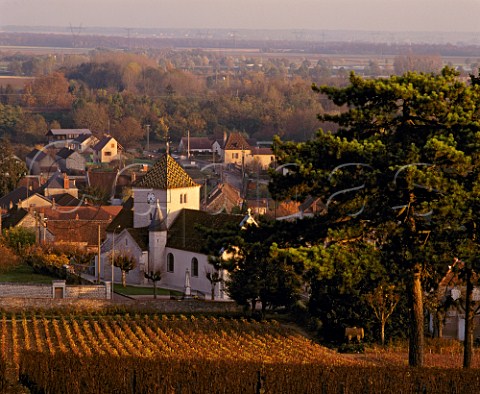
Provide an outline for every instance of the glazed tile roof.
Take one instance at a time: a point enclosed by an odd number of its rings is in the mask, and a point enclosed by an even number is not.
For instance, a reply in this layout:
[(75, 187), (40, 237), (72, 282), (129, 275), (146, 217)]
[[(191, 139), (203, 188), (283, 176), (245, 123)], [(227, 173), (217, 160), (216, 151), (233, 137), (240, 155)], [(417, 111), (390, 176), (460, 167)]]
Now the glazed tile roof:
[(171, 156), (165, 153), (147, 172), (143, 177), (133, 184), (134, 187), (141, 188), (148, 188), (162, 190), (199, 186)]

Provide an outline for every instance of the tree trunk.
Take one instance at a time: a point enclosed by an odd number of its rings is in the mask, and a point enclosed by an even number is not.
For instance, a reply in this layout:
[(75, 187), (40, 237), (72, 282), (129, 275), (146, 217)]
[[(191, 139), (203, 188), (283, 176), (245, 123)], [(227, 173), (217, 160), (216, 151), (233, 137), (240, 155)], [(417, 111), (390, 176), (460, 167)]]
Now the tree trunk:
[(212, 284), (211, 289), (211, 300), (213, 301), (215, 298), (215, 285)]
[(443, 311), (438, 311), (437, 309), (437, 312), (435, 316), (435, 321), (436, 331), (435, 336), (439, 338), (443, 338), (443, 325), (444, 315)]
[(408, 294), (409, 298), (410, 320), (409, 351), (409, 366), (422, 367), (424, 364), (424, 325), (423, 302), (421, 279), (421, 274), (419, 268), (415, 266), (411, 284), (410, 282), (411, 288)]
[(126, 287), (126, 271), (122, 270), (122, 286), (125, 287)]
[(157, 298), (156, 283), (156, 281), (153, 281), (154, 298), (155, 299)]
[(472, 302), (472, 294), (473, 290), (472, 277), (472, 270), (468, 268), (466, 270), (466, 295), (465, 318), (464, 348), (463, 368), (469, 368), (471, 367), (473, 348), (474, 326), (473, 322), (474, 318), (474, 312)]
[(384, 346), (385, 342), (385, 323), (386, 325), (385, 321), (382, 321), (381, 324), (381, 345)]

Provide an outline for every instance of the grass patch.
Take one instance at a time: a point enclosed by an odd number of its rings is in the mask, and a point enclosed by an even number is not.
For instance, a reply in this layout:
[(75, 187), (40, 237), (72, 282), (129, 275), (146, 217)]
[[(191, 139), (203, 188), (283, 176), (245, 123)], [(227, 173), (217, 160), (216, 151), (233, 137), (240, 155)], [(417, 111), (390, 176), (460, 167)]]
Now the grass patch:
[(47, 284), (51, 284), (53, 280), (58, 279), (47, 275), (39, 274), (34, 272), (33, 268), (26, 264), (21, 264), (14, 267), (6, 272), (0, 274), (0, 282), (23, 283), (32, 283)]
[[(153, 287), (148, 287), (132, 286), (128, 285), (124, 287), (120, 284), (114, 284), (114, 291), (119, 294), (130, 296), (143, 295), (153, 295)], [(177, 291), (160, 288), (157, 288), (156, 292), (158, 296), (159, 295), (166, 295), (181, 296), (183, 293)]]

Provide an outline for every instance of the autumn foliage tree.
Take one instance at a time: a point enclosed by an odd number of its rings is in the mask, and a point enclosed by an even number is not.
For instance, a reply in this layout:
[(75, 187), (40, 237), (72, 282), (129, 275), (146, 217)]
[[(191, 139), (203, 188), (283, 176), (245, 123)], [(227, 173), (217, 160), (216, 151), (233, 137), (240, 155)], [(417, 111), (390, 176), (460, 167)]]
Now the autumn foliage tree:
[(51, 74), (35, 78), (33, 82), (25, 87), (24, 101), (29, 105), (49, 108), (62, 109), (70, 109), (74, 99), (69, 90), (69, 82), (62, 73), (56, 72), (51, 73)]
[(123, 252), (117, 252), (113, 254), (112, 259), (114, 266), (120, 268), (122, 275), (122, 286), (126, 288), (126, 276), (128, 272), (132, 270), (136, 267), (137, 263), (136, 259), (130, 254), (122, 251)]
[(372, 309), (376, 318), (380, 325), (380, 340), (383, 346), (385, 342), (385, 326), (388, 320), (394, 311), (400, 299), (400, 295), (396, 291), (395, 286), (382, 281), (372, 292), (371, 292), (364, 295), (365, 300)]

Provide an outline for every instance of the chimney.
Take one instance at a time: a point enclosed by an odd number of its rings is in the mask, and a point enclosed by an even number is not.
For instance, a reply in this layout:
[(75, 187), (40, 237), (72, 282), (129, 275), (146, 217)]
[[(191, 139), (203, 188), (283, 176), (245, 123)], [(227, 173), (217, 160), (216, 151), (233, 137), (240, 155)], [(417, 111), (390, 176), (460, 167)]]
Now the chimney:
[(228, 132), (224, 131), (223, 136), (223, 146), (227, 145), (226, 144), (227, 138), (227, 133)]
[(64, 189), (69, 189), (69, 179), (66, 173), (63, 174), (64, 185)]
[(131, 181), (132, 183), (136, 181), (136, 173), (134, 172), (132, 172), (131, 177)]

